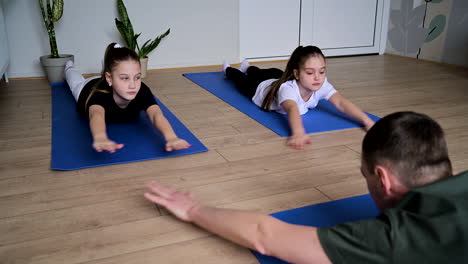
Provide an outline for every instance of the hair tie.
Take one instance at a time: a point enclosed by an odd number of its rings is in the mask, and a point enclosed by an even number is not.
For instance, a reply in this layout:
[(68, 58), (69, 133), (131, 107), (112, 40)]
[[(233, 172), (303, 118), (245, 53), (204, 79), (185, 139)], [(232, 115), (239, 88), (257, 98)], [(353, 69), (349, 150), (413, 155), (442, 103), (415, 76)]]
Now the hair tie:
[(114, 48), (121, 48), (123, 47), (119, 44), (117, 42), (114, 46)]

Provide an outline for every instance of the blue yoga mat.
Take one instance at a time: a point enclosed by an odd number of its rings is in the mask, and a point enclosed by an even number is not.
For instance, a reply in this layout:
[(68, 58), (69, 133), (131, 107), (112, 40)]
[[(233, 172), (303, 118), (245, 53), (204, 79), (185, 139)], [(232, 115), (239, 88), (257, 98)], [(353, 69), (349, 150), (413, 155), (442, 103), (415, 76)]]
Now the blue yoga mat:
[[(208, 72), (204, 73), (188, 73), (183, 75), (198, 85), (207, 90), (231, 105), (281, 136), (285, 137), (290, 135), (289, 123), (286, 115), (275, 112), (267, 112), (262, 110), (257, 106), (248, 98), (240, 93), (231, 81), (227, 80), (222, 72)], [(359, 127), (363, 125), (338, 111), (332, 104), (325, 100), (321, 100), (316, 108), (310, 110), (302, 116), (304, 126), (307, 133), (313, 133)], [(367, 113), (372, 120), (376, 121), (381, 118)]]
[[(379, 211), (370, 195), (366, 194), (366, 195), (357, 196), (348, 198), (299, 208), (271, 214), (274, 217), (283, 221), (293, 224), (318, 227), (326, 227), (346, 222), (350, 222), (378, 217)], [(288, 263), (274, 257), (266, 256), (254, 251), (252, 251), (261, 264), (279, 264)]]
[(179, 137), (187, 141), (192, 146), (187, 149), (169, 152), (165, 151), (165, 141), (161, 133), (155, 129), (145, 112), (141, 113), (140, 118), (128, 123), (107, 124), (107, 132), (110, 139), (118, 143), (123, 143), (125, 147), (113, 153), (97, 152), (92, 147), (92, 136), (89, 127), (89, 120), (77, 112), (75, 100), (72, 95), (67, 84), (63, 83), (53, 83), (52, 88), (52, 140), (51, 169), (58, 170), (72, 170), (91, 167), (171, 157), (202, 152), (209, 150), (156, 98), (163, 113)]

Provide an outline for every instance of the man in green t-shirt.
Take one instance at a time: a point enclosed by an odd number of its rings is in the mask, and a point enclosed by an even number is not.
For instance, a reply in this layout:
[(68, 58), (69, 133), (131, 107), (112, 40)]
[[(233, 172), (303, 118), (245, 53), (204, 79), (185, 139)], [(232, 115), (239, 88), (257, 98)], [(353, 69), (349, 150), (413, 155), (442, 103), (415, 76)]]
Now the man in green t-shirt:
[(147, 184), (149, 191), (144, 195), (147, 199), (165, 207), (177, 217), (185, 221), (192, 222), (220, 236), (264, 254), (274, 256), (292, 263), (395, 263), (468, 263), (468, 171), (453, 177), (443, 131), (439, 125), (428, 116), (411, 112), (399, 112), (387, 116), (378, 121), (368, 132), (363, 140), (361, 172), (366, 180), (370, 194), (382, 212), (378, 218), (342, 224), (325, 228), (319, 228), (289, 224), (269, 216), (250, 212), (222, 209), (205, 206), (195, 201), (189, 193), (177, 191), (173, 188), (154, 183)]

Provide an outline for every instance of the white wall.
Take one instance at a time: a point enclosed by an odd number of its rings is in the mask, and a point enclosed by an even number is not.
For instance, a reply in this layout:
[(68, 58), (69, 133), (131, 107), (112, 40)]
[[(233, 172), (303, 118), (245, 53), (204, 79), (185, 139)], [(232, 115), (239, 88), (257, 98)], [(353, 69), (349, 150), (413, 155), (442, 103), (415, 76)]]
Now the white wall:
[(3, 76), (9, 63), (9, 55), (6, 31), (5, 22), (4, 18), (3, 11), (2, 3), (0, 1), (0, 78), (1, 80)]
[(283, 56), (287, 58), (291, 53), (299, 44), (300, 14), (301, 1), (299, 0), (239, 0), (240, 24), (239, 30), (240, 46), (240, 54), (241, 58), (259, 58), (269, 60), (276, 59)]
[[(224, 59), (235, 62), (239, 59), (239, 4), (237, 0), (173, 0), (169, 1), (157, 0), (124, 0), (130, 17), (136, 32), (143, 32), (139, 38), (141, 44), (148, 39), (152, 39), (164, 32), (167, 28), (171, 28), (171, 34), (163, 40), (156, 50), (149, 54), (149, 69), (205, 65), (222, 64)], [(116, 0), (65, 0), (64, 14), (56, 24), (56, 34), (59, 53), (75, 54), (75, 63), (83, 73), (95, 73), (100, 72), (101, 62), (105, 48), (109, 42), (123, 42), (115, 26), (114, 19), (117, 15)], [(45, 76), (38, 60), (41, 55), (50, 54), (49, 43), (37, 0), (1, 0), (3, 8), (7, 30), (10, 59), (10, 65), (7, 70), (8, 77), (22, 77)]]

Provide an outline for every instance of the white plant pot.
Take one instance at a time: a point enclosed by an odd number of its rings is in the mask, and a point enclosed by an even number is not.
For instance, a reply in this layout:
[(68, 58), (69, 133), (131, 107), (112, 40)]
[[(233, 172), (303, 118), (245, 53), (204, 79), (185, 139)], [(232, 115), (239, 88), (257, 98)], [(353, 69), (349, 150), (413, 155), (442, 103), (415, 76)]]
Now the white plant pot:
[(148, 58), (140, 58), (141, 70), (141, 78), (145, 78), (147, 74), (147, 68)]
[(70, 54), (59, 54), (60, 58), (51, 58), (50, 55), (41, 56), (40, 59), (42, 66), (43, 66), (48, 78), (50, 84), (51, 83), (64, 82), (65, 80), (64, 71), (64, 67), (67, 61), (71, 60), (74, 61), (74, 56)]

